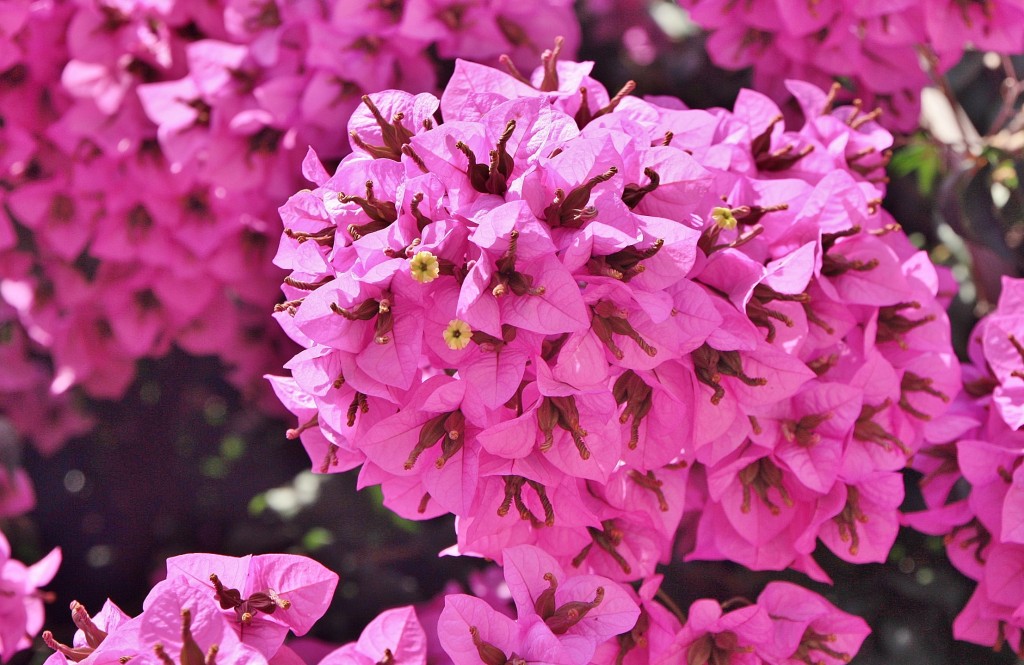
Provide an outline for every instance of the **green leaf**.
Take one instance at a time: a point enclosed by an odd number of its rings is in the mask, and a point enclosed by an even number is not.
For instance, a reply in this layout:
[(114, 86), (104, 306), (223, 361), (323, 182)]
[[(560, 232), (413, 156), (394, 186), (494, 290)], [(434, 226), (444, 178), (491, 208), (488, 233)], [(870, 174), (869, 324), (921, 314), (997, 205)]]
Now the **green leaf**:
[(916, 173), (917, 188), (921, 194), (927, 196), (934, 191), (935, 184), (941, 172), (942, 166), (941, 153), (936, 146), (921, 135), (914, 136), (908, 145), (896, 151), (890, 163), (891, 172), (898, 177), (904, 177)]
[(328, 546), (334, 542), (334, 536), (330, 531), (322, 527), (314, 527), (305, 534), (302, 539), (303, 548), (308, 552), (314, 551), (322, 547)]
[(260, 515), (267, 509), (267, 502), (264, 494), (260, 493), (253, 497), (248, 504), (248, 512), (250, 515), (255, 517)]
[(244, 439), (237, 435), (233, 434), (225, 437), (221, 442), (220, 447), (220, 453), (222, 457), (228, 460), (238, 460), (244, 453), (246, 445)]

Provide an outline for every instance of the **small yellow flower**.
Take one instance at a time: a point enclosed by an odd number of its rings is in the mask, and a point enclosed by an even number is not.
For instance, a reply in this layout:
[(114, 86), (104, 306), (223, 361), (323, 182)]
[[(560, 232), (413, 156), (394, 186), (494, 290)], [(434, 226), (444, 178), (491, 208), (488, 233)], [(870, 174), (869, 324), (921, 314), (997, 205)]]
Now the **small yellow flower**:
[(412, 259), (410, 263), (411, 273), (414, 279), (421, 283), (429, 283), (438, 277), (439, 273), (439, 263), (436, 257), (430, 251), (419, 251)]
[(447, 346), (453, 350), (462, 350), (469, 344), (472, 336), (472, 330), (466, 322), (458, 319), (452, 319), (443, 333), (443, 336)]
[(730, 230), (736, 228), (737, 224), (737, 220), (730, 208), (722, 207), (714, 207), (711, 214), (712, 218), (719, 227), (725, 230)]

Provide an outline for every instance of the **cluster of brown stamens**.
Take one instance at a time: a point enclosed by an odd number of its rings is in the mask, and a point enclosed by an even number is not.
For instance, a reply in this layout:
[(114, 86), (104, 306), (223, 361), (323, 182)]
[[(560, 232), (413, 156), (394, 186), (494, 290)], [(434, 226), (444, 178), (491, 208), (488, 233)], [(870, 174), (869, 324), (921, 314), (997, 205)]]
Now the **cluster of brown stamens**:
[(441, 456), (435, 461), (435, 466), (439, 469), (462, 448), (465, 440), (465, 417), (460, 410), (454, 410), (436, 415), (427, 421), (421, 428), (417, 444), (410, 453), (404, 464), (405, 470), (411, 470), (422, 453), (441, 441)]
[[(530, 521), (535, 528), (543, 526), (553, 526), (555, 522), (554, 510), (547, 495), (546, 488), (539, 482), (516, 475), (503, 476), (504, 486), (504, 498), (497, 511), (498, 515), (502, 517), (507, 515), (514, 504), (521, 518)], [(544, 519), (540, 520), (525, 503), (521, 493), (525, 485), (533, 489), (541, 505), (544, 515)]]
[(544, 436), (544, 440), (539, 447), (542, 452), (550, 449), (554, 442), (554, 431), (557, 426), (569, 433), (582, 459), (587, 460), (592, 455), (584, 440), (588, 432), (580, 425), (580, 415), (573, 395), (568, 396), (544, 396), (537, 412), (538, 425)]
[(624, 424), (631, 421), (630, 430), (629, 449), (636, 449), (639, 441), (639, 430), (642, 420), (650, 411), (653, 405), (652, 398), (652, 389), (632, 370), (627, 370), (614, 383), (612, 392), (617, 404), (626, 406), (619, 418), (620, 423)]
[(624, 359), (624, 354), (615, 341), (613, 335), (616, 334), (624, 336), (634, 341), (645, 354), (653, 358), (657, 353), (657, 349), (647, 342), (633, 327), (628, 320), (626, 311), (617, 307), (612, 301), (602, 300), (590, 307), (592, 313), (591, 326), (594, 333), (615, 357), (620, 360)]
[(859, 551), (860, 539), (858, 531), (858, 524), (864, 524), (869, 521), (869, 517), (860, 507), (859, 503), (860, 496), (859, 491), (856, 487), (847, 485), (847, 500), (839, 514), (832, 518), (837, 524), (840, 538), (844, 543), (849, 542), (848, 552), (855, 557)]
[(617, 549), (622, 542), (624, 535), (623, 531), (616, 525), (614, 520), (603, 520), (601, 529), (588, 526), (587, 530), (592, 540), (572, 560), (572, 565), (577, 568), (581, 565), (590, 553), (595, 544), (612, 558), (615, 562), (627, 575), (631, 573), (631, 567), (625, 558)]
[(749, 513), (752, 507), (752, 493), (756, 493), (759, 498), (772, 515), (777, 515), (781, 514), (781, 509), (769, 496), (769, 489), (775, 489), (784, 505), (791, 508), (794, 504), (783, 482), (783, 473), (768, 456), (757, 460), (745, 467), (739, 472), (738, 477), (742, 485), (743, 496), (741, 506), (741, 510), (744, 514)]
[(391, 335), (394, 324), (390, 294), (384, 293), (379, 300), (372, 298), (366, 299), (354, 309), (344, 308), (335, 303), (330, 303), (330, 310), (350, 321), (368, 321), (375, 318), (374, 342), (378, 344), (386, 344), (391, 341)]
[(209, 578), (214, 588), (214, 597), (222, 609), (235, 611), (241, 624), (250, 624), (258, 613), (271, 614), (275, 613), (278, 609), (287, 610), (291, 607), (291, 602), (281, 597), (272, 589), (253, 593), (247, 598), (242, 598), (240, 590), (225, 587), (215, 573), (211, 573)]
[(742, 360), (738, 351), (720, 351), (705, 343), (700, 347), (691, 353), (693, 361), (695, 374), (698, 381), (712, 388), (714, 392), (711, 398), (711, 403), (717, 405), (725, 396), (725, 390), (721, 384), (721, 376), (732, 376), (748, 386), (762, 386), (767, 384), (767, 379), (760, 377), (752, 377), (746, 374), (742, 367)]

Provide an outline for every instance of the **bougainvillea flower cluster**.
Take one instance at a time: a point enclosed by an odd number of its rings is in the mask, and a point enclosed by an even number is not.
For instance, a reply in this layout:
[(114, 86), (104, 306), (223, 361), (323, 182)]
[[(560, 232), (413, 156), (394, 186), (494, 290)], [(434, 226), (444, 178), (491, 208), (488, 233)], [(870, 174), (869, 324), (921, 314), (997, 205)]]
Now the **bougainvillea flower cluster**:
[(834, 107), (834, 97), (807, 83), (789, 83), (807, 118), (800, 129), (789, 129), (774, 103), (757, 92), (743, 91), (733, 110), (689, 110), (673, 100), (631, 98), (629, 86), (613, 96), (589, 76), (590, 63), (558, 62), (553, 51), (531, 76), (460, 61), (442, 97), (394, 91), (369, 96), (348, 125), (354, 149), (331, 176), (311, 150), (303, 168), (314, 189), (297, 192), (281, 210), (285, 229), (275, 261), (290, 272), (276, 318), (304, 349), (288, 363), (291, 377), (270, 377), (278, 396), (299, 420), (288, 436), (302, 441), (318, 473), (360, 468), (360, 485), (382, 485), (385, 505), (410, 520), (455, 513), (458, 543), (448, 553), (484, 556), (505, 564), (508, 549), (529, 544), (545, 551), (561, 569), (623, 581), (650, 578), (659, 562), (669, 562), (684, 514), (697, 523), (691, 559), (730, 559), (754, 569), (796, 569), (827, 580), (812, 555), (819, 542), (849, 562), (884, 561), (897, 533), (903, 488), (900, 472), (960, 386), (943, 307), (952, 279), (915, 248), (880, 205), (890, 135), (858, 106)]
[(925, 429), (926, 443), (913, 466), (922, 472), (921, 488), (929, 510), (905, 515), (907, 523), (924, 532), (944, 536), (950, 561), (977, 584), (976, 590), (954, 623), (953, 632), (958, 639), (999, 647), (1007, 642), (1015, 652), (1024, 654), (1022, 606), (1024, 590), (1019, 583), (1024, 564), (1024, 474), (1021, 470), (1024, 445), (1024, 280), (1004, 278), (997, 308), (976, 325), (967, 347), (971, 363), (964, 366), (964, 390), (948, 413)]
[(706, 49), (716, 65), (731, 69), (753, 67), (755, 87), (778, 101), (789, 97), (784, 81), (792, 77), (825, 86), (839, 80), (867, 103), (885, 109), (884, 124), (907, 132), (915, 127), (918, 121), (921, 89), (931, 81), (921, 66), (922, 57), (933, 72), (943, 72), (960, 60), (966, 48), (1012, 54), (1024, 51), (1024, 4), (1017, 0), (986, 0), (978, 3), (961, 0), (902, 0), (895, 2), (869, 2), (758, 0), (679, 0), (696, 23), (711, 32)]
[(44, 620), (44, 601), (49, 600), (49, 593), (39, 590), (53, 579), (61, 562), (61, 551), (57, 547), (36, 563), (28, 566), (11, 557), (10, 544), (4, 535), (0, 532), (0, 662), (7, 662), (17, 652), (30, 646), (33, 638), (41, 630)]
[(93, 664), (127, 662), (166, 664), (267, 663), (286, 665), (303, 662), (283, 643), (287, 634), (304, 635), (325, 612), (333, 596), (339, 577), (311, 559), (295, 555), (273, 554), (238, 558), (209, 554), (188, 554), (167, 559), (167, 578), (156, 585), (146, 598), (141, 615), (130, 617), (109, 601), (92, 617), (81, 603), (73, 601), (69, 610), (78, 629), (71, 645), (61, 643), (47, 630), (42, 639), (55, 651), (46, 662), (51, 665), (80, 662)]
[(755, 603), (739, 598), (726, 605), (707, 598), (694, 602), (685, 616), (678, 616), (653, 599), (662, 578), (653, 575), (639, 590), (596, 575), (580, 575), (562, 569), (552, 556), (533, 546), (518, 546), (505, 551), (505, 576), (517, 609), (516, 619), (510, 618), (476, 597), (457, 594), (447, 595), (437, 626), (437, 636), (454, 665), (501, 665), (519, 662), (538, 662), (566, 665), (681, 662), (692, 663), (758, 662), (798, 662), (847, 663), (869, 632), (865, 621), (842, 612), (812, 592), (792, 584), (777, 581), (767, 585)]
[[(563, 569), (553, 557), (535, 546), (521, 545), (505, 550), (505, 580), (516, 609), (513, 617), (480, 596), (446, 593), (440, 613), (420, 612), (410, 606), (386, 610), (368, 624), (357, 641), (339, 647), (320, 658), (319, 665), (369, 665), (445, 663), (453, 665), (504, 665), (531, 662), (559, 665), (734, 662), (815, 662), (836, 665), (849, 661), (869, 631), (865, 621), (841, 611), (812, 592), (787, 582), (770, 582), (754, 602), (737, 598), (724, 605), (708, 598), (694, 602), (686, 615), (654, 601), (662, 577), (653, 576), (638, 589), (602, 576)], [(282, 642), (288, 632), (301, 637), (323, 613), (333, 596), (338, 577), (310, 559), (287, 554), (237, 558), (195, 553), (168, 559), (168, 577), (152, 589), (139, 616), (130, 617), (109, 601), (93, 616), (75, 600), (70, 609), (77, 630), (71, 645), (62, 644), (48, 631), (42, 638), (55, 651), (46, 662), (51, 665), (139, 662), (159, 665), (233, 663), (301, 664), (303, 658)]]
[[(555, 0), (508, 3), (474, 2), (223, 2), (217, 3), (84, 0), (80, 2), (20, 2), (4, 8), (0, 20), (0, 203), (0, 352), (18, 365), (32, 363), (31, 371), (17, 371), (19, 386), (0, 385), (0, 410), (47, 452), (88, 425), (81, 417), (66, 414), (69, 389), (80, 387), (93, 397), (119, 399), (134, 376), (136, 359), (162, 356), (174, 345), (196, 355), (217, 355), (227, 367), (227, 379), (251, 396), (267, 396), (259, 376), (283, 362), (282, 335), (265, 318), (278, 296), (279, 272), (271, 264), (275, 238), (281, 233), (276, 209), (301, 183), (299, 165), (308, 144), (335, 161), (350, 149), (335, 127), (344, 126), (363, 93), (393, 87), (422, 91), (435, 89), (437, 58), (467, 57), (497, 62), (499, 53), (511, 53), (511, 62), (534, 62), (556, 32), (568, 35), (564, 49), (574, 51), (580, 37), (570, 2)], [(17, 405), (46, 403), (56, 427)], [(51, 360), (52, 369), (27, 359)]]

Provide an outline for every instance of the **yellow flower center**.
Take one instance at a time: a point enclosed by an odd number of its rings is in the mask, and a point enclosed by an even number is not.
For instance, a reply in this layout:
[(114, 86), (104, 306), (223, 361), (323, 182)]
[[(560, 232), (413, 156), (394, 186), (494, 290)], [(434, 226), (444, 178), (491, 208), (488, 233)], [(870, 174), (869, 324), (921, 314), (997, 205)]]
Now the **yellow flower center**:
[(472, 330), (466, 322), (458, 319), (452, 319), (443, 333), (444, 339), (448, 347), (453, 350), (461, 350), (469, 345), (472, 335)]
[(410, 266), (411, 273), (414, 279), (421, 283), (429, 283), (438, 277), (439, 273), (439, 263), (436, 257), (430, 251), (420, 251), (411, 259)]
[(712, 218), (719, 227), (726, 230), (730, 230), (736, 228), (737, 224), (737, 220), (733, 214), (733, 212), (730, 208), (722, 207), (714, 207), (711, 214)]

